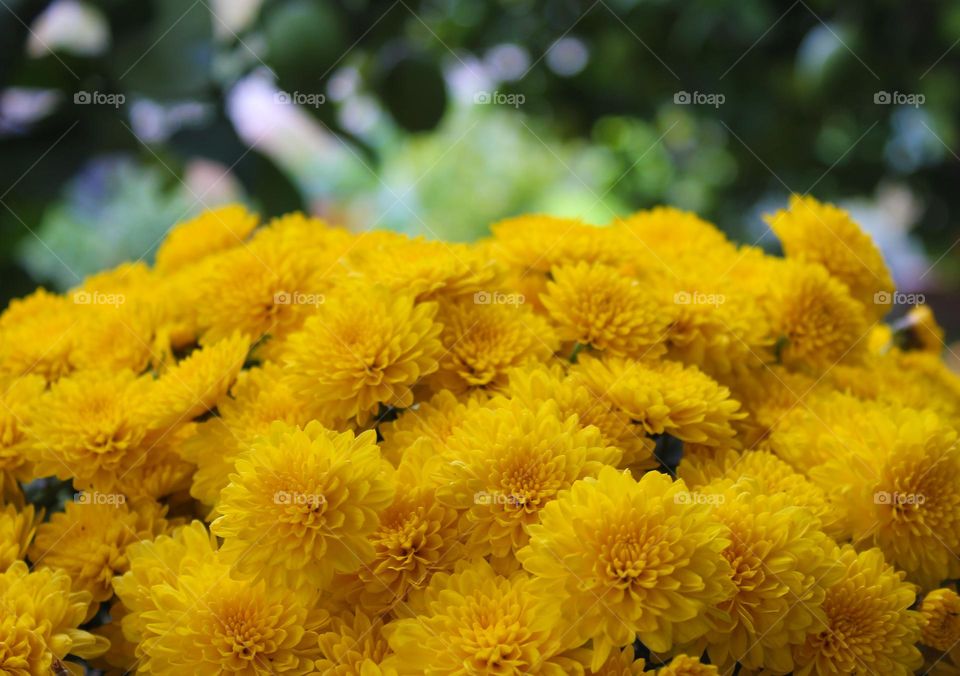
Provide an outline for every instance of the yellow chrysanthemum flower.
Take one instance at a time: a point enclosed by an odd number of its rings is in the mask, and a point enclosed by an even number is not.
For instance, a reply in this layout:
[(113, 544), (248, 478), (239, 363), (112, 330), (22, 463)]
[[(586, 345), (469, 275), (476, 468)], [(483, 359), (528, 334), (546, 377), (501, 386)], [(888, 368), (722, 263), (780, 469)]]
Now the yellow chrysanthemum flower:
[(915, 646), (920, 637), (919, 613), (909, 610), (916, 599), (913, 586), (903, 581), (902, 575), (886, 564), (879, 549), (871, 549), (858, 554), (851, 546), (845, 545), (838, 554), (836, 561), (843, 571), (843, 578), (828, 588), (822, 609), (827, 619), (813, 628), (803, 645), (794, 649), (797, 676), (812, 674), (836, 675), (856, 673), (887, 674), (894, 676), (906, 676), (922, 665), (922, 656)]
[(396, 656), (396, 665), (400, 674), (434, 675), (464, 673), (516, 675), (534, 673), (550, 676), (560, 676), (566, 672), (554, 659), (563, 649), (563, 632), (558, 611), (531, 578), (521, 572), (507, 578), (497, 575), (489, 564), (481, 558), (459, 566), (455, 574), (437, 573), (426, 589), (411, 595), (408, 611), (415, 616), (394, 620), (384, 628), (384, 633)]
[(811, 470), (811, 477), (827, 490), (850, 529), (856, 542), (878, 546), (891, 564), (906, 572), (908, 579), (925, 589), (936, 587), (944, 580), (960, 577), (960, 562), (955, 553), (960, 551), (960, 493), (955, 489), (960, 481), (960, 455), (955, 428), (930, 412), (878, 408), (846, 424), (861, 430), (860, 444), (850, 444), (823, 465)]
[(658, 306), (663, 304), (656, 290), (644, 285), (641, 281), (625, 277), (615, 268), (603, 265), (592, 265), (582, 262), (576, 265), (561, 266), (552, 270), (552, 281), (547, 283), (547, 292), (539, 297), (556, 326), (560, 339), (567, 342), (590, 346), (614, 355), (653, 358), (664, 354), (668, 319)]
[(78, 325), (81, 321), (81, 307), (69, 299), (40, 289), (26, 298), (13, 300), (0, 317), (0, 374), (11, 376), (37, 374), (49, 382), (53, 382), (77, 369), (74, 351), (81, 331)]
[(36, 375), (29, 375), (21, 378), (0, 376), (0, 473), (5, 473), (21, 480), (27, 480), (32, 477), (32, 467), (30, 461), (28, 432), (32, 419), (39, 409), (37, 404), (46, 386), (44, 379)]
[(766, 495), (749, 486), (750, 479), (723, 488), (723, 483), (705, 487), (706, 495), (714, 505), (713, 516), (727, 528), (730, 543), (723, 553), (730, 564), (732, 581), (736, 589), (733, 596), (717, 605), (710, 629), (691, 652), (700, 655), (706, 648), (711, 662), (725, 671), (739, 663), (748, 669), (762, 669), (770, 673), (788, 674), (793, 668), (792, 648), (803, 643), (818, 621), (822, 624), (824, 616), (820, 609), (828, 586), (839, 578), (834, 559), (836, 544), (821, 532), (818, 520), (805, 510), (794, 506), (786, 494)]
[(167, 273), (200, 260), (214, 253), (240, 246), (257, 225), (258, 215), (248, 212), (244, 206), (235, 204), (208, 210), (194, 218), (174, 225), (167, 234), (157, 251), (156, 258), (156, 267), (158, 271)]
[(894, 285), (888, 269), (876, 244), (851, 218), (846, 211), (827, 203), (821, 203), (809, 196), (793, 195), (790, 199), (788, 210), (781, 210), (765, 219), (779, 239), (787, 256), (802, 261), (820, 264), (850, 289), (851, 296), (864, 305), (877, 320), (885, 315), (890, 306), (881, 299), (894, 291)]
[(84, 658), (94, 658), (104, 653), (109, 645), (107, 641), (79, 628), (88, 618), (87, 611), (90, 599), (88, 593), (71, 591), (71, 579), (65, 572), (58, 570), (30, 571), (25, 563), (17, 560), (0, 577), (0, 670), (4, 673), (29, 675), (67, 672), (79, 676), (85, 673), (82, 665), (64, 660), (69, 655)]
[(383, 620), (378, 617), (372, 617), (359, 608), (354, 611), (333, 617), (327, 629), (319, 635), (319, 644), (321, 656), (315, 663), (316, 671), (327, 676), (396, 676), (397, 670), (387, 662), (392, 654), (389, 646), (383, 635)]
[(304, 325), (303, 330), (290, 336), (283, 358), (294, 390), (311, 402), (326, 420), (330, 418), (362, 418), (376, 411), (381, 404), (403, 408), (413, 404), (412, 387), (424, 376), (435, 371), (442, 349), (438, 336), (442, 327), (433, 321), (437, 307), (435, 303), (415, 303), (412, 296), (389, 293), (381, 287), (354, 286), (330, 297)]
[(605, 398), (597, 396), (577, 374), (565, 375), (559, 363), (546, 367), (540, 365), (516, 368), (509, 371), (509, 382), (505, 390), (506, 395), (521, 402), (531, 410), (535, 410), (548, 401), (556, 402), (560, 419), (565, 420), (572, 415), (577, 415), (580, 426), (593, 425), (601, 432), (602, 445), (618, 447), (623, 453), (620, 466), (641, 470), (654, 468), (657, 463), (652, 454), (655, 447), (654, 441), (647, 436), (642, 428), (632, 423), (630, 417)]
[(677, 655), (665, 666), (657, 671), (658, 676), (717, 676), (721, 673), (717, 667), (711, 664), (705, 664), (695, 657), (687, 655)]
[(734, 255), (735, 249), (722, 232), (712, 224), (691, 213), (671, 207), (656, 207), (652, 209), (639, 211), (627, 217), (615, 219), (611, 227), (617, 234), (621, 247), (627, 248), (659, 274), (668, 274), (671, 268), (694, 263), (705, 254), (716, 255), (718, 251)]
[(0, 572), (7, 570), (14, 562), (23, 559), (33, 537), (42, 514), (36, 513), (33, 505), (27, 505), (20, 510), (14, 505), (7, 505), (0, 508)]
[(374, 558), (374, 547), (367, 538), (378, 526), (378, 512), (390, 504), (394, 493), (393, 469), (381, 456), (372, 431), (356, 437), (350, 432), (338, 434), (313, 421), (302, 430), (276, 422), (269, 435), (254, 443), (249, 453), (239, 460), (217, 508), (221, 516), (212, 523), (211, 532), (224, 539), (221, 554), (244, 574), (258, 576), (277, 586), (327, 588), (336, 573), (353, 573)]
[(581, 428), (576, 417), (560, 418), (558, 406), (553, 402), (547, 402), (532, 410), (519, 402), (509, 402), (495, 408), (477, 410), (449, 437), (443, 449), (444, 460), (442, 496), (460, 509), (465, 509), (469, 532), (468, 551), (475, 555), (507, 556), (527, 544), (529, 528), (536, 523), (544, 507), (577, 480), (589, 476), (596, 476), (605, 465), (617, 465), (621, 457), (620, 449), (604, 445), (599, 430), (593, 427)]
[(922, 644), (942, 653), (949, 653), (953, 656), (960, 655), (960, 597), (953, 588), (938, 588), (926, 594), (919, 608), (922, 630), (921, 640)]
[(806, 366), (818, 371), (823, 371), (842, 361), (857, 361), (866, 350), (869, 327), (865, 307), (852, 297), (843, 283), (830, 276), (826, 269), (819, 265), (784, 261), (775, 271), (771, 270), (772, 277), (766, 303), (773, 337), (778, 343), (779, 357), (783, 364), (793, 367)]
[(637, 480), (608, 466), (596, 478), (579, 481), (542, 509), (540, 523), (529, 527), (530, 544), (516, 554), (526, 570), (546, 583), (559, 606), (574, 644), (592, 639), (594, 651), (592, 668), (599, 668), (613, 650), (639, 639), (652, 650), (664, 652), (674, 646), (695, 640), (709, 629), (705, 610), (730, 597), (734, 590), (724, 550), (731, 544), (722, 525), (711, 518), (710, 506), (689, 501), (686, 484), (654, 471)]
[(495, 239), (491, 252), (507, 264), (526, 272), (547, 273), (555, 266), (581, 262), (615, 264), (625, 258), (612, 229), (589, 225), (579, 220), (543, 215), (527, 215), (505, 219), (490, 226)]
[(580, 377), (597, 396), (609, 400), (649, 434), (670, 434), (684, 441), (708, 445), (727, 446), (733, 442), (735, 431), (731, 423), (745, 416), (739, 411), (740, 403), (730, 397), (729, 389), (721, 385), (695, 367), (668, 361), (643, 361), (615, 358), (598, 359), (583, 355), (572, 371)]
[(79, 493), (75, 501), (66, 503), (64, 512), (56, 513), (38, 528), (35, 541), (29, 550), (30, 558), (35, 567), (63, 570), (71, 576), (74, 590), (88, 592), (94, 605), (113, 597), (112, 578), (127, 571), (126, 549), (129, 544), (156, 537), (170, 529), (165, 517), (166, 508), (151, 501), (142, 501), (128, 506), (125, 496), (92, 492)]
[(506, 373), (510, 368), (533, 362), (542, 362), (550, 358), (559, 347), (559, 341), (554, 330), (544, 318), (526, 308), (522, 297), (514, 295), (501, 296), (489, 293), (483, 296), (444, 304), (437, 319), (444, 325), (441, 337), (443, 348), (438, 371), (427, 381), (435, 390), (448, 389), (456, 393), (472, 388), (494, 388), (503, 386), (507, 381)]

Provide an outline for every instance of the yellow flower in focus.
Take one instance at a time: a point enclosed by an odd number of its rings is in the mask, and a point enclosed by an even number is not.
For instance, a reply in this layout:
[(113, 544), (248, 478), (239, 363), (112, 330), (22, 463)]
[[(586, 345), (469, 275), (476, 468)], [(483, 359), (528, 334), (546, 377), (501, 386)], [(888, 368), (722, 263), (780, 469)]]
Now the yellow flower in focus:
[(159, 271), (167, 273), (200, 260), (214, 253), (240, 246), (257, 225), (258, 215), (248, 212), (244, 206), (235, 204), (208, 210), (194, 218), (174, 225), (167, 234), (157, 251), (156, 258), (156, 267)]
[(835, 561), (843, 570), (843, 578), (828, 588), (822, 608), (827, 621), (817, 623), (802, 646), (794, 649), (796, 676), (807, 676), (811, 674), (836, 675), (856, 673), (887, 674), (894, 676), (908, 676), (922, 665), (922, 656), (914, 645), (920, 638), (919, 613), (909, 610), (915, 600), (914, 587), (903, 581), (902, 575), (886, 564), (879, 549), (871, 549), (858, 554), (850, 545), (844, 545)]
[(489, 564), (480, 558), (459, 566), (455, 574), (437, 573), (425, 589), (410, 596), (409, 609), (415, 616), (395, 620), (384, 628), (385, 635), (396, 656), (396, 665), (400, 673), (433, 676), (448, 674), (501, 674), (505, 676), (536, 673), (551, 676), (561, 676), (566, 672), (554, 659), (562, 649), (563, 626), (557, 610), (532, 579), (521, 572), (507, 578), (497, 575)]
[(316, 661), (315, 666), (319, 673), (329, 676), (395, 676), (396, 669), (384, 663), (392, 654), (389, 646), (383, 635), (383, 619), (370, 616), (359, 608), (354, 611), (333, 617), (327, 629), (319, 635), (320, 658)]
[(617, 269), (603, 265), (591, 265), (582, 262), (576, 265), (563, 266), (552, 269), (552, 281), (547, 283), (547, 291), (540, 299), (556, 326), (559, 337), (566, 342), (588, 345), (615, 355), (653, 358), (665, 353), (664, 339), (667, 333), (667, 318), (659, 307), (662, 300), (655, 292), (640, 281), (623, 276)]
[(807, 366), (822, 372), (841, 361), (857, 361), (866, 350), (869, 329), (864, 306), (852, 298), (844, 285), (829, 275), (826, 269), (819, 265), (797, 263), (786, 261), (778, 269), (770, 287), (767, 304), (773, 336), (778, 341), (780, 361), (790, 367)]
[(85, 492), (78, 494), (77, 500), (66, 503), (64, 512), (54, 513), (49, 520), (38, 527), (35, 541), (28, 552), (31, 560), (38, 569), (52, 568), (67, 572), (71, 577), (74, 590), (88, 592), (94, 605), (113, 597), (112, 578), (127, 571), (126, 549), (129, 544), (150, 539), (166, 532), (169, 527), (165, 517), (166, 509), (151, 501), (143, 501), (128, 506), (123, 495)]
[(313, 421), (302, 430), (276, 422), (269, 435), (254, 443), (249, 453), (238, 460), (228, 486), (222, 492), (218, 510), (221, 516), (212, 523), (211, 532), (225, 540), (220, 552), (239, 572), (268, 580), (272, 586), (328, 588), (335, 573), (353, 573), (374, 558), (374, 548), (367, 538), (378, 527), (378, 512), (390, 504), (394, 493), (393, 468), (381, 457), (372, 430), (355, 437), (352, 432), (336, 433)]
[(738, 402), (730, 397), (729, 389), (721, 385), (695, 367), (668, 361), (643, 361), (615, 358), (598, 359), (583, 355), (571, 371), (582, 379), (597, 397), (607, 399), (650, 434), (670, 434), (684, 441), (714, 446), (726, 446), (733, 442), (735, 431), (731, 423), (744, 417)]
[(4, 673), (21, 674), (50, 674), (56, 668), (66, 670), (75, 676), (83, 676), (83, 666), (63, 659), (69, 655), (84, 658), (94, 658), (104, 653), (109, 645), (106, 640), (79, 628), (88, 618), (87, 613), (90, 598), (88, 593), (71, 591), (71, 579), (65, 572), (57, 570), (30, 571), (25, 563), (17, 560), (0, 577), (0, 668)]
[(7, 505), (0, 509), (0, 572), (7, 570), (15, 561), (22, 560), (26, 553), (42, 515), (36, 513), (33, 505), (28, 505), (21, 509), (17, 509), (15, 505)]
[(889, 310), (889, 303), (881, 300), (894, 291), (894, 284), (880, 251), (870, 237), (854, 222), (846, 211), (808, 196), (792, 195), (787, 210), (781, 210), (765, 219), (780, 240), (787, 257), (821, 265), (850, 289), (851, 296), (864, 305), (877, 320)]
[(705, 610), (729, 598), (734, 591), (730, 568), (722, 553), (731, 543), (722, 525), (711, 518), (710, 506), (691, 502), (685, 484), (653, 471), (637, 480), (608, 466), (596, 478), (579, 481), (542, 509), (540, 523), (529, 527), (530, 544), (516, 554), (526, 570), (546, 584), (558, 602), (573, 644), (592, 639), (594, 652), (591, 668), (600, 668), (612, 650), (629, 645), (637, 638), (653, 651), (662, 652), (701, 637), (709, 628)]
[(330, 297), (305, 324), (302, 330), (289, 337), (283, 358), (294, 390), (309, 401), (327, 418), (363, 418), (377, 411), (380, 404), (403, 408), (413, 404), (412, 388), (424, 376), (435, 371), (442, 349), (438, 336), (442, 327), (433, 321), (437, 307), (435, 303), (416, 304), (412, 296), (389, 293), (381, 287), (365, 287), (357, 285)]
[(559, 341), (553, 329), (544, 318), (524, 307), (524, 299), (515, 294), (486, 293), (486, 295), (444, 304), (438, 319), (444, 325), (441, 337), (443, 348), (438, 371), (428, 381), (434, 390), (447, 389), (457, 393), (473, 388), (496, 388), (505, 384), (507, 371), (514, 366), (548, 360), (559, 347)]
[(469, 533), (467, 544), (469, 553), (482, 556), (492, 552), (494, 557), (505, 557), (527, 544), (529, 528), (537, 523), (544, 507), (577, 480), (589, 476), (596, 476), (605, 465), (617, 465), (621, 457), (619, 449), (604, 445), (599, 430), (593, 427), (582, 428), (574, 415), (562, 420), (555, 402), (545, 402), (535, 409), (530, 409), (518, 402), (509, 402), (495, 408), (477, 410), (449, 437), (443, 450), (444, 465), (441, 495), (459, 509), (465, 509)]
[(952, 588), (938, 588), (926, 594), (919, 608), (922, 630), (921, 643), (940, 652), (960, 653), (957, 649), (960, 644), (960, 597)]

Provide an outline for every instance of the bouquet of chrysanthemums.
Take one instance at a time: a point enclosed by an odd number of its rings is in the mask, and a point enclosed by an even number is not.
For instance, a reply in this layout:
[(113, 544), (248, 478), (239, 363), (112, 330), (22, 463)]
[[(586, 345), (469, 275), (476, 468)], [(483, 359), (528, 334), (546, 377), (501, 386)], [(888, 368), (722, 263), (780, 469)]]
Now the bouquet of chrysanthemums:
[(239, 205), (212, 210), (172, 228), (151, 266), (138, 261), (96, 274), (61, 296), (41, 290), (10, 304), (0, 321), (0, 673), (82, 673), (87, 666), (118, 674), (640, 674), (902, 674), (960, 670), (960, 448), (960, 381), (941, 361), (943, 331), (923, 304), (892, 326), (884, 323), (899, 295), (877, 248), (843, 210), (799, 195), (767, 220), (782, 244), (783, 257), (731, 243), (709, 222), (673, 208), (655, 208), (600, 226), (536, 214), (495, 223), (486, 242), (451, 244), (374, 231), (354, 233), (297, 213), (265, 223)]

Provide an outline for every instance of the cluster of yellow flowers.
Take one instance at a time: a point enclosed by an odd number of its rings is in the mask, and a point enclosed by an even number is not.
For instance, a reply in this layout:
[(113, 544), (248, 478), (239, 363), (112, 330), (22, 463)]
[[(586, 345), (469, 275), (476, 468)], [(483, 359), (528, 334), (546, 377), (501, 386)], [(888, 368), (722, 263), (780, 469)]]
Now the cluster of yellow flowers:
[[(489, 240), (469, 245), (412, 239), (388, 232), (353, 233), (295, 213), (263, 224), (240, 205), (221, 208), (174, 226), (152, 264), (130, 263), (91, 277), (62, 296), (41, 290), (9, 305), (0, 323), (0, 673), (83, 673), (84, 663), (116, 674), (640, 674), (881, 674), (960, 673), (960, 382), (941, 361), (942, 331), (923, 305), (892, 326), (881, 322), (900, 298), (877, 248), (844, 211), (807, 197), (793, 197), (788, 208), (768, 217), (785, 255), (731, 243), (713, 225), (672, 207), (643, 211), (601, 227), (548, 216), (524, 216), (497, 223)], [(59, 490), (58, 503), (42, 505), (37, 492)]]

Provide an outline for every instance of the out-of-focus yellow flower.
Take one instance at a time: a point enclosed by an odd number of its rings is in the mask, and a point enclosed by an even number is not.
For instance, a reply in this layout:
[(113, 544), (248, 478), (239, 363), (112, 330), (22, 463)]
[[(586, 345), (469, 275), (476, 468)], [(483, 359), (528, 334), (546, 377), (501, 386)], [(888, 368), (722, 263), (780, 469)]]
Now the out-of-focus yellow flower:
[(909, 610), (915, 600), (915, 587), (903, 581), (902, 575), (886, 564), (880, 550), (874, 548), (859, 553), (846, 544), (835, 559), (843, 574), (843, 578), (828, 588), (823, 605), (826, 620), (815, 625), (803, 645), (794, 649), (796, 675), (870, 673), (907, 676), (922, 665), (922, 657), (915, 644), (920, 638), (919, 612)]
[(925, 595), (919, 609), (921, 620), (922, 631), (921, 640), (922, 644), (942, 653), (950, 653), (952, 657), (960, 655), (960, 597), (953, 588), (939, 588), (931, 591)]
[(890, 296), (894, 289), (892, 278), (879, 250), (870, 237), (852, 220), (847, 212), (827, 203), (822, 203), (809, 196), (793, 195), (790, 199), (789, 208), (768, 216), (766, 220), (779, 239), (787, 256), (802, 261), (820, 264), (850, 289), (851, 296), (864, 305), (877, 320), (889, 310), (889, 302), (883, 302), (884, 296)]
[(375, 412), (381, 404), (403, 408), (413, 404), (412, 388), (424, 376), (435, 371), (442, 349), (438, 336), (442, 327), (434, 321), (437, 307), (435, 303), (416, 304), (412, 296), (392, 294), (381, 287), (353, 287), (331, 296), (305, 324), (303, 330), (290, 336), (283, 358), (294, 390), (327, 418), (364, 418)]
[(221, 554), (243, 574), (265, 579), (273, 586), (328, 588), (335, 572), (351, 573), (374, 559), (374, 548), (367, 538), (378, 526), (378, 512), (390, 504), (394, 493), (393, 469), (381, 456), (372, 431), (354, 437), (353, 432), (336, 433), (313, 421), (302, 430), (276, 422), (268, 436), (253, 444), (249, 453), (238, 460), (228, 486), (223, 490), (217, 510), (222, 515), (210, 526), (213, 533), (224, 539)]
[(15, 561), (22, 560), (36, 531), (37, 526), (42, 514), (36, 513), (33, 505), (28, 505), (19, 510), (15, 505), (9, 504), (0, 508), (0, 572), (7, 570)]
[(612, 229), (591, 226), (579, 220), (542, 215), (525, 215), (500, 221), (490, 226), (495, 239), (491, 253), (524, 272), (548, 273), (554, 266), (582, 261), (613, 264), (624, 259), (625, 255)]
[(20, 480), (27, 480), (32, 477), (32, 468), (29, 458), (29, 446), (28, 431), (31, 421), (38, 410), (37, 403), (46, 386), (44, 379), (36, 375), (29, 375), (21, 378), (0, 376), (0, 473), (5, 473)]
[(580, 481), (542, 509), (540, 524), (529, 526), (530, 544), (517, 554), (525, 569), (546, 585), (557, 602), (574, 645), (591, 639), (594, 651), (592, 668), (600, 668), (612, 650), (631, 644), (636, 637), (657, 653), (697, 639), (709, 629), (706, 610), (730, 597), (734, 591), (729, 564), (722, 553), (731, 543), (724, 526), (711, 518), (710, 506), (690, 501), (686, 484), (654, 471), (637, 480), (608, 466), (596, 478)]
[(167, 273), (215, 253), (242, 245), (244, 241), (257, 225), (258, 216), (249, 212), (241, 205), (228, 205), (206, 211), (194, 218), (177, 224), (171, 228), (157, 251), (156, 258), (156, 267), (159, 271)]

